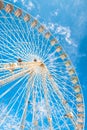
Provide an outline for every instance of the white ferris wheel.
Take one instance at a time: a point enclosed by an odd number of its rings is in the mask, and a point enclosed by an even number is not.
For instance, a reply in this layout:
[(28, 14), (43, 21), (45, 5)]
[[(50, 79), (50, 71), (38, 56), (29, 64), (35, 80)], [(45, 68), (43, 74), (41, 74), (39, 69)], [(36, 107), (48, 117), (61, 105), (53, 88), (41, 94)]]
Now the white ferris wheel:
[(19, 8), (5, 1), (0, 1), (0, 130), (84, 130), (84, 104), (82, 92), (80, 84), (74, 68), (70, 60), (61, 45), (60, 40), (57, 40), (44, 26), (40, 24), (40, 22), (31, 15)]

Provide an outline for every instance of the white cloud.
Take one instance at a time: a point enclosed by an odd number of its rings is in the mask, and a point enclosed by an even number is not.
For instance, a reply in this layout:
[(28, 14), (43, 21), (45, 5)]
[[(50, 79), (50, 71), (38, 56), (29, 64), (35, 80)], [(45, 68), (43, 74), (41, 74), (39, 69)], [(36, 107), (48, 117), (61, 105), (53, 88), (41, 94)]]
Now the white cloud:
[[(0, 130), (2, 129), (3, 130), (10, 130), (14, 129), (15, 130), (19, 130), (20, 128), (20, 121), (18, 117), (15, 117), (14, 119), (14, 115), (15, 114), (11, 113), (7, 115), (8, 111), (5, 104), (0, 104), (0, 122), (1, 124), (3, 120), (4, 118), (5, 119), (2, 125), (0, 126)], [(30, 128), (30, 123), (26, 121), (26, 127), (27, 129)], [(5, 116), (7, 116), (6, 120), (5, 117)], [(5, 108), (6, 108), (6, 109), (5, 110)]]
[(23, 5), (25, 4), (25, 0), (21, 0)]
[(58, 11), (56, 11), (54, 13), (56, 17), (58, 15)]
[[(0, 128), (4, 129), (5, 130), (12, 130), (10, 129), (15, 128), (15, 130), (18, 130), (17, 126), (18, 127), (17, 123), (18, 125), (18, 121), (16, 117), (15, 119), (12, 114), (10, 114), (6, 117), (9, 117), (4, 120), (6, 121), (4, 121), (2, 126), (0, 126)], [(1, 104), (0, 107), (0, 122), (2, 122), (5, 117), (7, 113), (7, 108), (4, 112), (4, 110), (6, 106), (3, 104)]]
[(70, 44), (72, 44), (71, 35), (71, 29), (70, 31), (69, 27), (58, 26), (56, 29), (55, 33), (58, 33), (65, 36), (65, 40)]
[(14, 0), (14, 3), (18, 1), (16, 0)]
[(52, 16), (58, 16), (59, 12), (57, 8), (56, 10), (55, 10), (52, 12), (51, 13)]
[(40, 15), (38, 13), (35, 18), (38, 19), (40, 18)]
[(71, 31), (69, 27), (65, 27), (60, 25), (56, 23), (55, 24), (50, 22), (46, 25), (47, 24), (44, 24), (48, 30), (49, 30), (55, 34), (53, 35), (57, 37), (58, 35), (59, 34), (63, 36), (64, 36), (64, 37), (66, 41), (69, 45), (73, 45), (74, 47), (78, 47), (77, 46), (73, 41), (71, 38)]
[[(44, 119), (45, 116), (46, 118), (47, 112), (45, 104), (45, 101), (43, 100), (39, 102), (38, 101), (37, 108), (38, 111)], [(36, 118), (41, 118), (39, 116)]]
[(48, 23), (47, 28), (47, 29), (51, 29), (49, 30), (54, 31), (55, 27), (55, 24), (51, 23)]
[(35, 7), (33, 3), (30, 1), (29, 2), (27, 6), (26, 4), (27, 8), (27, 9), (31, 10), (32, 9)]

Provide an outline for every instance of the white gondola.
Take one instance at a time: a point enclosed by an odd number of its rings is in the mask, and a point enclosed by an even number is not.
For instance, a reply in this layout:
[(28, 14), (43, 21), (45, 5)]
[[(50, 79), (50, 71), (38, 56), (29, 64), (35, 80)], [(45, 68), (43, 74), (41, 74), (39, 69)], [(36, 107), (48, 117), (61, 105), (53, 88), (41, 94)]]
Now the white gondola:
[(38, 125), (38, 121), (34, 121), (34, 126), (37, 126)]
[(78, 82), (78, 78), (77, 77), (73, 77), (72, 79), (72, 83), (75, 84)]
[(31, 27), (35, 27), (37, 25), (38, 21), (36, 20), (35, 20), (31, 23)]
[(8, 70), (12, 72), (13, 71), (14, 71), (17, 66), (17, 63), (8, 63), (10, 64), (5, 64), (4, 67), (5, 70)]
[(11, 4), (7, 4), (5, 10), (7, 13), (11, 13), (13, 10), (13, 6)]
[(83, 124), (77, 124), (76, 126), (76, 130), (82, 130), (83, 128)]
[(75, 86), (74, 89), (75, 92), (78, 93), (80, 92), (80, 86)]
[(84, 118), (84, 114), (82, 113), (83, 114), (78, 114), (76, 115), (80, 118)]
[(73, 75), (75, 72), (76, 71), (72, 68), (73, 69), (69, 69), (68, 73), (69, 71), (69, 75)]
[(4, 8), (4, 5), (2, 1), (0, 1), (0, 10)]
[(50, 32), (46, 32), (45, 34), (45, 38), (48, 39), (49, 39), (51, 35)]
[(56, 49), (56, 52), (60, 52), (62, 49), (61, 45), (60, 47), (59, 45)]
[(15, 16), (20, 17), (22, 14), (22, 10), (21, 9), (17, 9), (15, 12)]
[(66, 61), (65, 64), (66, 68), (67, 67), (71, 66), (71, 62), (70, 61)]
[(28, 14), (27, 13), (24, 17), (24, 21), (27, 22), (30, 20), (30, 15)]
[(77, 102), (82, 102), (82, 95), (81, 94), (77, 94), (76, 97)]
[(0, 80), (0, 86), (4, 84), (4, 81), (2, 80)]
[(24, 129), (24, 125), (21, 125), (21, 129)]
[(38, 29), (38, 32), (42, 33), (44, 30), (45, 29), (44, 26), (41, 25)]
[(52, 118), (49, 117), (48, 120), (48, 122), (52, 122)]
[(82, 118), (77, 118), (77, 122), (82, 123), (84, 122), (84, 119)]
[(66, 100), (62, 100), (62, 101), (64, 105), (68, 103)]
[(56, 44), (58, 42), (57, 39), (56, 40), (55, 38), (51, 40), (51, 44), (52, 46)]
[(71, 118), (72, 120), (73, 116), (73, 113), (71, 112), (64, 115), (65, 118)]
[(67, 56), (65, 53), (63, 54), (61, 54), (60, 57), (63, 61)]
[(77, 108), (78, 112), (83, 112), (84, 111), (84, 107), (83, 104), (77, 104)]

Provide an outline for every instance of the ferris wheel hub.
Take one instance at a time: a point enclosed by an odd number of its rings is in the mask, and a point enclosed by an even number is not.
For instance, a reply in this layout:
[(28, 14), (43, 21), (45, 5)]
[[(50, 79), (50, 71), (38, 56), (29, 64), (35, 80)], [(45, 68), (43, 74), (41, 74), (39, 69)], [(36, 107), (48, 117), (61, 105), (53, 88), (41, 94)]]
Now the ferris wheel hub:
[(47, 72), (47, 68), (46, 68), (45, 64), (39, 61), (36, 62), (35, 60), (33, 63), (32, 61), (29, 65), (29, 69), (30, 67), (32, 71), (36, 74), (43, 74)]

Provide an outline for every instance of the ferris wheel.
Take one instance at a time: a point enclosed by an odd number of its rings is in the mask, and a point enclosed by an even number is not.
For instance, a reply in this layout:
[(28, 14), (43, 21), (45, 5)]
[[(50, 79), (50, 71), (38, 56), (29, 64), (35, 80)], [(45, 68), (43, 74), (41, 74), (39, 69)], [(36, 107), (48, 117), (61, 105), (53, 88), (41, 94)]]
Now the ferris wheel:
[(45, 27), (45, 26), (40, 24), (40, 22), (31, 15), (19, 8), (5, 1), (4, 2), (0, 0), (0, 130), (59, 130), (84, 130), (84, 122), (85, 118), (84, 109), (84, 102), (81, 87), (77, 76), (74, 68), (70, 60), (60, 43), (60, 40), (57, 40)]

